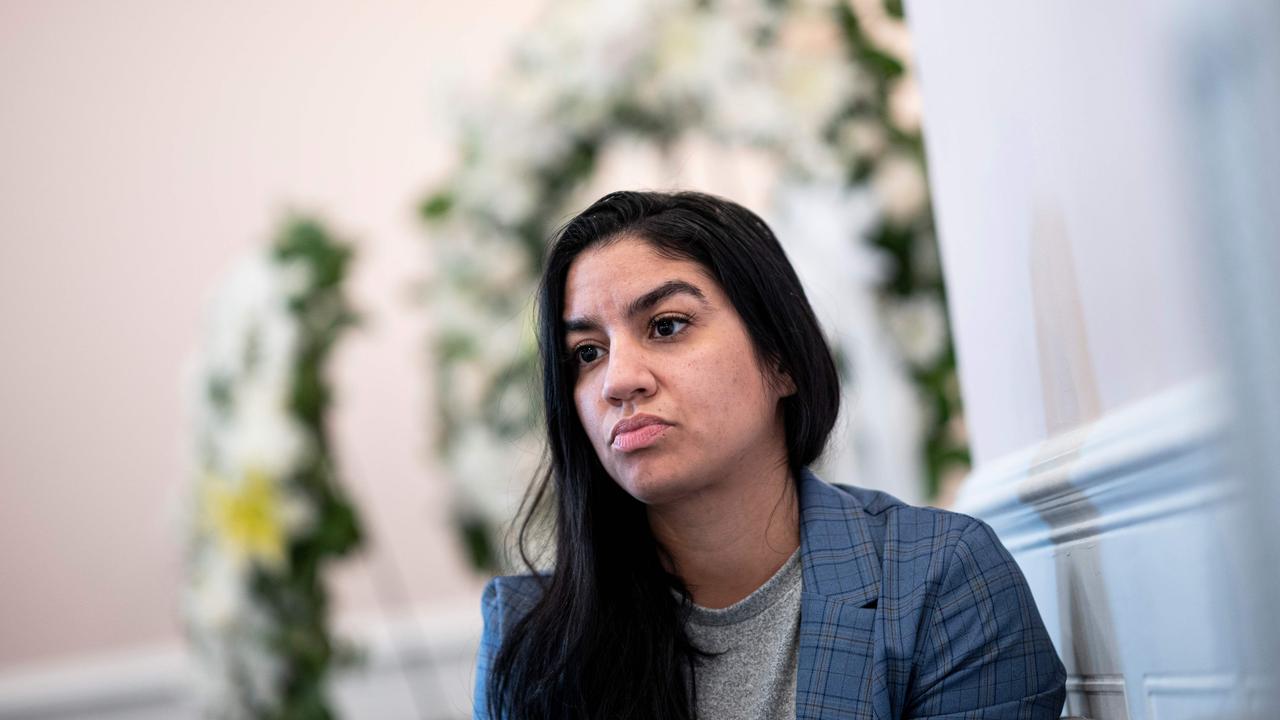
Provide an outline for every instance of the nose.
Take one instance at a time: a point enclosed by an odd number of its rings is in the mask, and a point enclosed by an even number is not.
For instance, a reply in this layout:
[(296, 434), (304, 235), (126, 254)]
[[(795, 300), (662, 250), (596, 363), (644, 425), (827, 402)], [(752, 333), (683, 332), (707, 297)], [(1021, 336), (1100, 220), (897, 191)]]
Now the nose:
[(606, 357), (607, 366), (601, 394), (605, 400), (612, 403), (620, 403), (651, 395), (656, 389), (656, 380), (648, 364), (646, 354), (642, 348), (625, 339), (613, 341)]

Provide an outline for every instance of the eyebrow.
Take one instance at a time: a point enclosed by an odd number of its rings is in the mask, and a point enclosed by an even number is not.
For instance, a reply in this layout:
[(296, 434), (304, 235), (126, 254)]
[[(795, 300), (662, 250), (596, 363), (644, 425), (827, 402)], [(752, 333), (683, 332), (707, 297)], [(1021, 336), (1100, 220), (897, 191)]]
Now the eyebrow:
[[(680, 294), (684, 294), (694, 297), (705, 306), (709, 304), (703, 292), (693, 284), (679, 280), (670, 280), (631, 301), (626, 310), (626, 316), (629, 320), (650, 310), (664, 299)], [(597, 316), (590, 315), (582, 317), (571, 318), (565, 321), (565, 333), (593, 331), (601, 328), (602, 323)]]

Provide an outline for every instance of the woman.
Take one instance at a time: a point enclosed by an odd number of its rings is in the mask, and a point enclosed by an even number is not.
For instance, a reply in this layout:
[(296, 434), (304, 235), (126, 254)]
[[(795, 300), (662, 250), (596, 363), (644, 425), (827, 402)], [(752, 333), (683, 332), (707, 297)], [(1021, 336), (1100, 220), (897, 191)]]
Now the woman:
[(706, 194), (618, 192), (606, 196), (564, 225), (550, 248), (539, 293), (539, 336), (550, 465), (531, 497), (521, 534), (521, 549), (539, 505), (554, 504), (554, 571), (494, 579), (483, 593), (485, 628), (478, 664), (475, 711), (477, 718), (1058, 718), (1063, 703), (1065, 675), (1020, 570), (988, 526), (962, 514), (906, 505), (885, 493), (824, 483), (807, 468), (820, 456), (839, 411), (839, 386), (832, 356), (797, 277), (772, 232), (755, 214), (733, 203)]

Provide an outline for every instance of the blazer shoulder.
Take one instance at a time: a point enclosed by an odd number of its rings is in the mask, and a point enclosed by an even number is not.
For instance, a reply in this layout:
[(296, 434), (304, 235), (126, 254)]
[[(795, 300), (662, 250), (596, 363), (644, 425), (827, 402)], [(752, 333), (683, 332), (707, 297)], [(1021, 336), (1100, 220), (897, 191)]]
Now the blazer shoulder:
[(919, 543), (928, 540), (940, 541), (948, 551), (964, 535), (987, 525), (982, 520), (964, 513), (928, 506), (911, 505), (884, 491), (846, 485), (833, 485), (840, 491), (852, 496), (858, 505), (868, 528), (878, 546), (883, 546), (886, 541), (896, 546)]
[(507, 633), (536, 604), (542, 593), (542, 585), (534, 575), (497, 576), (488, 582), (482, 594), (483, 631), (478, 651), (475, 678), (473, 712), (476, 720), (486, 720), (490, 719), (489, 690), (490, 672)]
[(542, 596), (545, 579), (529, 574), (523, 575), (498, 576), (491, 579), (485, 587), (482, 597), (482, 609), (486, 625), (493, 623), (499, 631), (509, 627), (530, 611)]

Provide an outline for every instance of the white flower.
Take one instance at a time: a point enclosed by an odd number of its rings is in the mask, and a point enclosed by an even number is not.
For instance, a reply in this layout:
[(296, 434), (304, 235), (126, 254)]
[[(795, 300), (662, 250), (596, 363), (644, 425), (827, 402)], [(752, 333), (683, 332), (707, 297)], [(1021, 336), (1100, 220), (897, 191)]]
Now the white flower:
[(273, 263), (273, 268), (276, 275), (276, 284), (279, 289), (279, 293), (285, 298), (293, 297), (301, 294), (311, 287), (314, 282), (314, 273), (310, 263), (300, 259), (292, 259), (287, 261)]
[(843, 181), (847, 172), (847, 168), (830, 148), (822, 142), (816, 133), (811, 135), (798, 135), (789, 139), (786, 154), (790, 174), (795, 175), (799, 181), (826, 184), (839, 183)]
[(853, 79), (845, 61), (841, 58), (814, 53), (803, 55), (782, 52), (775, 67), (776, 79), (781, 98), (786, 105), (789, 115), (802, 126), (813, 131), (818, 130), (831, 119), (848, 94)]
[[(484, 142), (493, 144), (483, 149), (477, 159), (460, 173), (455, 183), (456, 201), (465, 208), (482, 216), (490, 215), (504, 225), (511, 226), (523, 221), (534, 209), (537, 197), (528, 166), (520, 161), (519, 157), (504, 153), (504, 148), (498, 146), (498, 137), (509, 137), (521, 131), (499, 131), (492, 128), (483, 134)], [(531, 144), (537, 145), (537, 139), (527, 138)]]
[(532, 477), (537, 464), (536, 438), (530, 437), (518, 442), (501, 440), (485, 427), (477, 425), (467, 428), (455, 446), (452, 467), (459, 491), (457, 500), (466, 511), (478, 514), (496, 524), (508, 522), (514, 514), (524, 488)]
[(786, 134), (790, 119), (774, 84), (761, 72), (753, 71), (720, 88), (717, 98), (710, 104), (708, 121), (713, 132), (725, 140), (772, 144), (779, 142), (779, 138)]
[(554, 4), (535, 32), (528, 35), (516, 53), (526, 72), (543, 74), (553, 78), (561, 89), (561, 97), (576, 98), (582, 111), (601, 107), (620, 90), (635, 70), (636, 64), (651, 43), (646, 31), (653, 25), (652, 18), (664, 12), (666, 3), (644, 3), (614, 0), (566, 0)]
[(841, 316), (851, 288), (861, 293), (873, 289), (883, 281), (887, 270), (883, 257), (861, 243), (861, 235), (873, 225), (876, 215), (874, 206), (866, 191), (846, 188), (841, 182), (826, 183), (784, 184), (777, 189), (774, 215), (770, 223), (792, 262), (801, 273), (812, 302), (825, 304), (829, 296), (833, 302), (830, 307), (832, 315)]
[(289, 412), (287, 406), (287, 387), (264, 382), (248, 382), (237, 387), (231, 424), (225, 429), (222, 460), (220, 470), (229, 474), (243, 468), (257, 467), (275, 478), (287, 474), (308, 450), (308, 440), (305, 431)]
[(653, 66), (640, 93), (676, 108), (689, 103), (706, 104), (751, 58), (738, 27), (727, 16), (688, 4), (680, 9), (667, 13), (660, 19), (654, 51)]
[(478, 338), (486, 332), (494, 323), (493, 317), (484, 311), (472, 293), (466, 292), (456, 286), (446, 282), (436, 285), (436, 291), (431, 296), (431, 313), (437, 333), (446, 333)]
[(883, 125), (877, 120), (869, 118), (855, 118), (841, 124), (836, 135), (836, 143), (844, 157), (852, 159), (867, 157), (872, 158), (878, 157), (886, 148), (888, 143), (887, 132)]
[(477, 250), (486, 274), (486, 281), (492, 290), (501, 291), (523, 282), (531, 273), (528, 254), (516, 238), (506, 237), (485, 236)]
[(922, 100), (920, 91), (914, 76), (906, 75), (895, 82), (889, 91), (888, 106), (890, 116), (895, 125), (905, 133), (911, 134), (918, 133), (921, 127), (922, 107)]
[(253, 370), (249, 363), (261, 361), (264, 372), (280, 372), (292, 362), (297, 331), (287, 307), (288, 290), (298, 281), (298, 272), (291, 270), (282, 272), (264, 250), (247, 254), (230, 270), (223, 283), (211, 297), (204, 354), (206, 367), (210, 372), (234, 375)]
[(886, 322), (904, 356), (916, 367), (929, 367), (945, 349), (947, 340), (945, 315), (941, 302), (931, 296), (915, 296), (905, 300), (892, 302), (886, 309)]
[(202, 547), (192, 562), (192, 579), (184, 598), (184, 613), (192, 633), (197, 662), (203, 670), (196, 677), (197, 701), (211, 713), (219, 717), (250, 718), (254, 708), (279, 706), (283, 667), (267, 645), (268, 632), (274, 623), (265, 611), (248, 593), (248, 565), (232, 555), (219, 552), (216, 545), (209, 544)]
[(877, 165), (872, 178), (872, 185), (880, 199), (885, 215), (891, 220), (900, 224), (907, 224), (919, 215), (928, 205), (928, 190), (924, 175), (919, 162), (908, 155), (901, 153), (895, 153), (886, 157)]
[(443, 390), (452, 396), (456, 404), (456, 411), (467, 417), (478, 417), (485, 396), (494, 379), (486, 365), (475, 360), (459, 360), (452, 364), (452, 381), (449, 386)]
[(248, 566), (230, 554), (221, 552), (214, 545), (206, 544), (197, 551), (191, 573), (191, 583), (186, 596), (185, 610), (188, 620), (203, 634), (222, 634), (228, 632), (242, 614), (248, 601), (246, 593)]
[(262, 614), (258, 618), (251, 613), (243, 642), (237, 645), (237, 661), (240, 677), (244, 677), (246, 694), (253, 706), (274, 709), (281, 705), (284, 674), (285, 669), (281, 661), (271, 650), (267, 644), (267, 630), (272, 622)]

